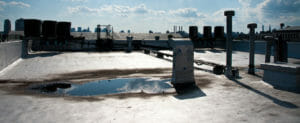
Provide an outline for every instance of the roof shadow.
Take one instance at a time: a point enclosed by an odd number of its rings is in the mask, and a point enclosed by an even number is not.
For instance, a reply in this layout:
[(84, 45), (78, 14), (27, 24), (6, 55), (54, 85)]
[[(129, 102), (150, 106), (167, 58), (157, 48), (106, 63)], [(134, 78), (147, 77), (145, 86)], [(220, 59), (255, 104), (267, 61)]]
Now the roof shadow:
[(283, 107), (288, 108), (294, 109), (298, 108), (298, 106), (290, 102), (284, 101), (271, 96), (265, 93), (251, 87), (235, 79), (233, 79), (233, 83), (234, 82), (239, 85), (255, 93), (268, 99), (273, 101), (276, 104)]
[(211, 52), (216, 53), (222, 53), (226, 51), (222, 50), (211, 49), (212, 50), (208, 50)]
[(188, 99), (196, 98), (206, 96), (206, 95), (200, 88), (193, 84), (194, 85), (188, 85), (176, 87), (175, 85), (175, 87), (177, 94), (177, 95), (173, 96), (176, 98), (181, 100)]
[(207, 51), (203, 50), (194, 50), (194, 52), (199, 53), (205, 53)]
[(28, 59), (38, 57), (49, 57), (61, 54), (61, 52), (48, 52), (46, 53), (39, 53), (29, 54), (24, 57), (21, 58), (25, 59)]
[(300, 94), (300, 89), (297, 87), (288, 87), (290, 88), (286, 87), (282, 87), (277, 85), (275, 85), (271, 83), (268, 84), (271, 84), (274, 88), (274, 89), (286, 91), (294, 93)]

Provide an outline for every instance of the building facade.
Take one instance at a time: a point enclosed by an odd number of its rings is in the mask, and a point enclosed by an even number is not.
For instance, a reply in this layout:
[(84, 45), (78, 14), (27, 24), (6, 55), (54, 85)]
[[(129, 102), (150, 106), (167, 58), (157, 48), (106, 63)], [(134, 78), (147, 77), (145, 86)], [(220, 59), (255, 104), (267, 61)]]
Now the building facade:
[(15, 21), (15, 31), (24, 31), (24, 19), (22, 18), (18, 19)]
[(82, 28), (81, 27), (77, 27), (77, 32), (82, 32)]
[(11, 23), (9, 19), (6, 19), (4, 22), (4, 34), (9, 34), (7, 33), (11, 32)]
[(282, 36), (282, 39), (286, 41), (299, 42), (300, 42), (300, 26), (288, 26), (285, 28), (283, 28), (275, 31), (276, 38), (277, 37)]

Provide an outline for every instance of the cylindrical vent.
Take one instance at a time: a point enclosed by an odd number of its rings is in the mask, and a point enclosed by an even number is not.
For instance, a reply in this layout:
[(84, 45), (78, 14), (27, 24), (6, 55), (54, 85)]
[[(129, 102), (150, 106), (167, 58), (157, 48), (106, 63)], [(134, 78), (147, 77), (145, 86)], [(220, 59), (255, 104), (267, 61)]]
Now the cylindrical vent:
[(211, 26), (204, 26), (203, 31), (203, 38), (212, 38), (212, 30)]
[(33, 19), (25, 19), (24, 22), (24, 31), (25, 37), (40, 37), (41, 31), (41, 20)]
[(101, 25), (97, 25), (96, 31), (97, 33), (97, 40), (100, 40), (101, 36)]
[(223, 39), (224, 37), (224, 27), (222, 26), (216, 26), (214, 29), (214, 37), (218, 39)]
[(56, 26), (57, 22), (56, 21), (52, 21), (46, 20), (48, 21), (43, 21), (42, 28), (42, 35), (45, 37), (56, 37)]
[(190, 26), (189, 29), (189, 38), (192, 40), (197, 40), (198, 36), (198, 27), (196, 26)]
[(160, 36), (155, 36), (155, 40), (159, 40), (160, 38)]
[(284, 23), (282, 23), (281, 22), (280, 27), (282, 30), (285, 25), (284, 24)]
[(58, 22), (56, 28), (56, 33), (59, 38), (66, 38), (70, 37), (71, 22)]

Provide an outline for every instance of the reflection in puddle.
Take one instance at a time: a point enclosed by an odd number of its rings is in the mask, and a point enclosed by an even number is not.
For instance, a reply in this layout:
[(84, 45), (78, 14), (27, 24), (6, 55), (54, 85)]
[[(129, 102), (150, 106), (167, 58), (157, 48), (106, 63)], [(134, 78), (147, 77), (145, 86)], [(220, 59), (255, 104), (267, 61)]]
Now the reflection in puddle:
[(63, 89), (70, 88), (71, 86), (71, 84), (67, 83), (52, 83), (48, 84), (45, 84), (37, 86), (32, 87), (31, 89), (36, 90), (40, 90), (42, 92), (54, 92), (58, 90), (56, 89)]
[[(94, 81), (82, 84), (72, 84), (69, 87), (65, 86), (61, 87), (62, 84), (63, 85), (67, 85), (69, 84), (55, 83), (45, 84), (33, 87), (31, 87), (31, 89), (40, 91), (41, 92), (45, 92), (48, 94), (68, 95), (73, 96), (87, 96), (104, 95), (108, 94), (127, 93), (139, 93), (141, 92), (149, 94), (170, 93), (172, 93), (176, 91), (170, 83), (170, 79), (166, 79), (162, 80), (161, 79), (139, 78), (120, 78), (118, 79), (104, 80)], [(46, 88), (50, 86), (51, 91), (45, 91), (45, 87)], [(60, 86), (53, 86), (55, 85), (60, 85)]]

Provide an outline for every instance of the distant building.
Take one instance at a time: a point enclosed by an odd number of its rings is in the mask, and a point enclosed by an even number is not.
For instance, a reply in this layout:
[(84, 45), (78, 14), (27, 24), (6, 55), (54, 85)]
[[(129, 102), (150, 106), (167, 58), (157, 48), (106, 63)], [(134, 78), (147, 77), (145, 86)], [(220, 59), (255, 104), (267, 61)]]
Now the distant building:
[(82, 29), (81, 33), (82, 32), (90, 32), (89, 26), (87, 29)]
[(300, 42), (300, 26), (288, 26), (285, 28), (283, 28), (275, 31), (275, 34), (277, 37), (282, 36), (282, 39), (286, 41), (295, 41)]
[(245, 40), (249, 39), (249, 35), (242, 32), (238, 33), (240, 32), (235, 33), (237, 34), (237, 37), (235, 39), (241, 40)]
[(71, 28), (71, 32), (76, 32), (76, 29), (75, 28)]
[(8, 36), (8, 39), (6, 40), (22, 40), (24, 36), (24, 31), (11, 31)]
[(82, 28), (81, 27), (77, 27), (77, 32), (82, 32)]
[(101, 30), (100, 26), (99, 28), (96, 27), (94, 32), (101, 32), (100, 28)]
[(24, 31), (24, 19), (22, 18), (18, 19), (15, 21), (15, 31)]
[(7, 33), (11, 32), (11, 23), (9, 19), (6, 19), (4, 22), (4, 34), (9, 34)]
[(107, 28), (104, 28), (100, 31), (103, 32), (107, 32)]
[(260, 40), (264, 40), (266, 36), (273, 36), (273, 33), (268, 31), (259, 31), (261, 32), (257, 35), (257, 39)]

